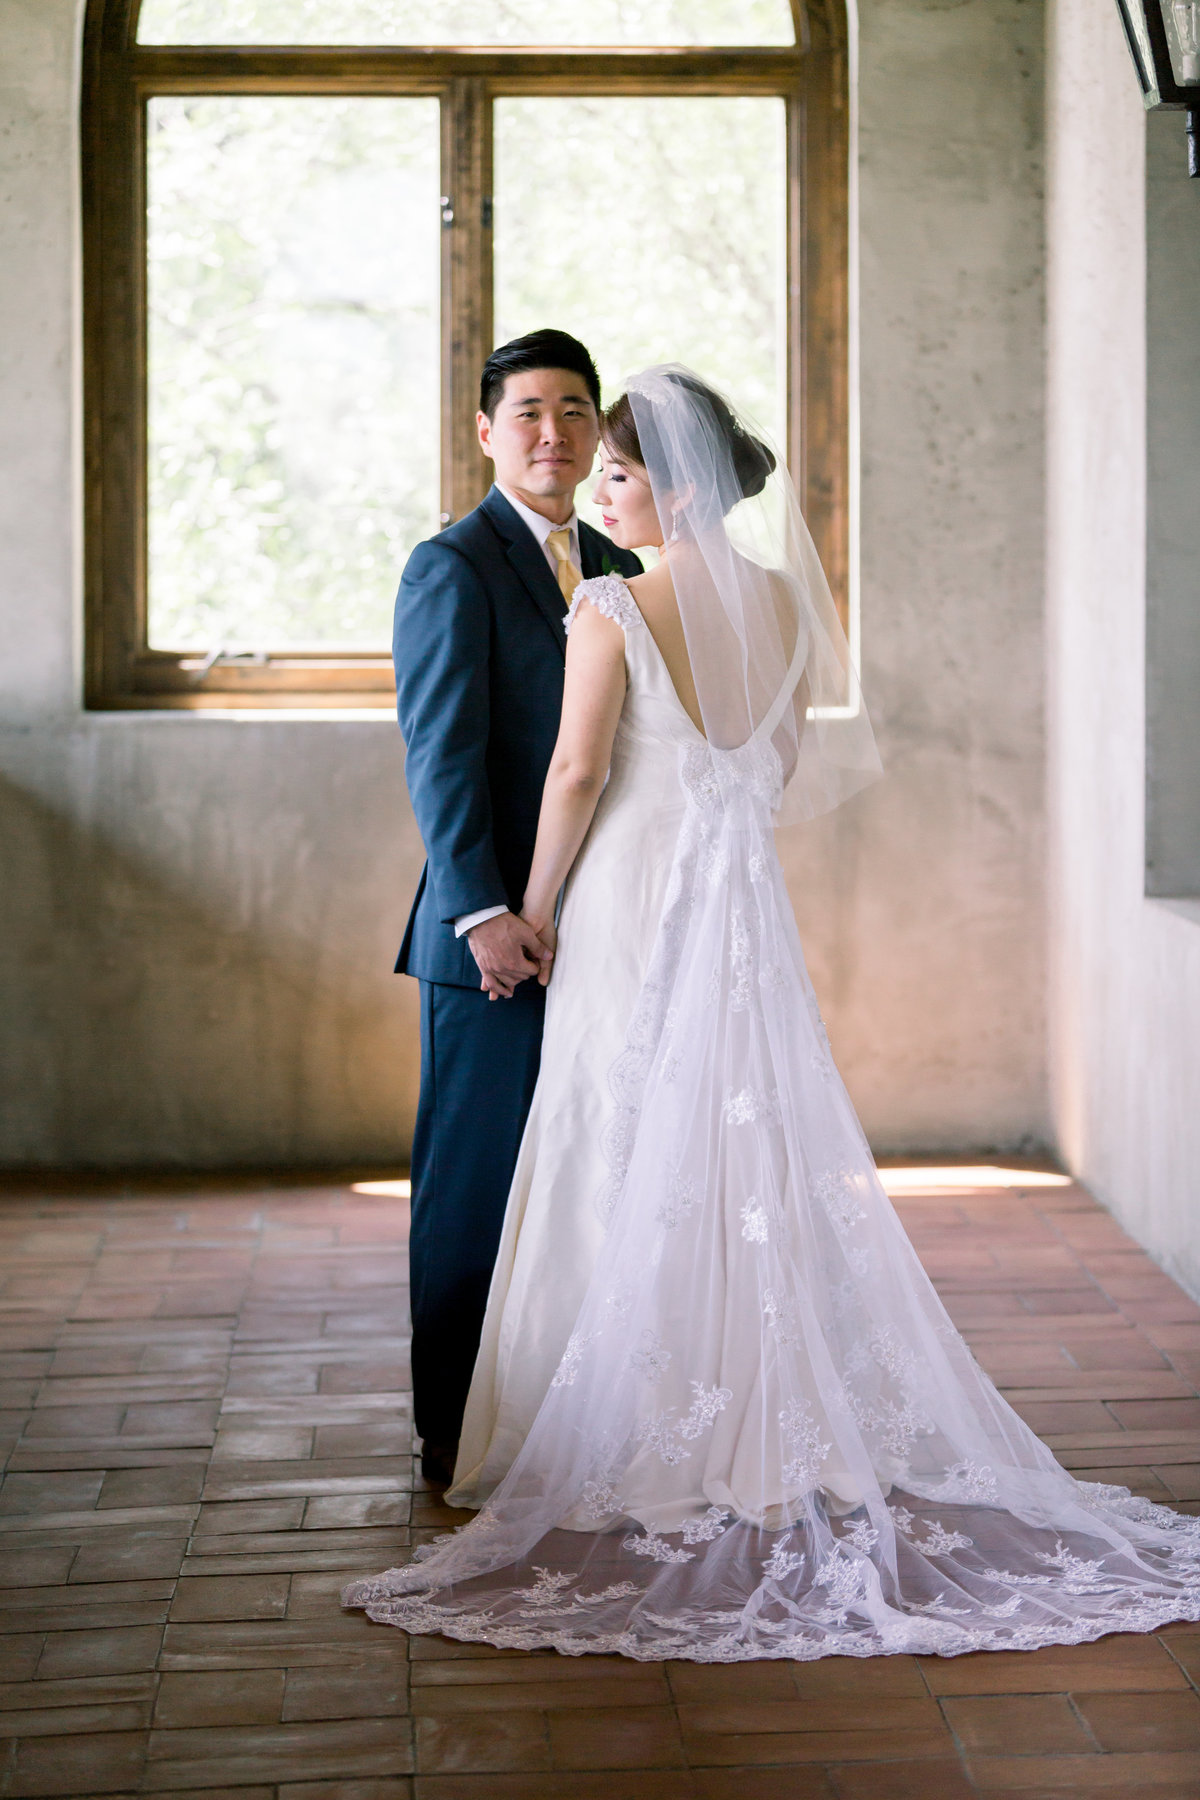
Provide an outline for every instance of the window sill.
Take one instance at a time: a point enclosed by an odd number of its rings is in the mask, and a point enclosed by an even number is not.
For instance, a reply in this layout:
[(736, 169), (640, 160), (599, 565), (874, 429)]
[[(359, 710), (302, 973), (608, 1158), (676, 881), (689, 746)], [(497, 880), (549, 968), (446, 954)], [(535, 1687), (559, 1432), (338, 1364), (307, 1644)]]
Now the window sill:
[(1172, 913), (1200, 927), (1200, 898), (1165, 898), (1158, 896), (1147, 896), (1148, 903)]
[(275, 654), (258, 661), (224, 658), (211, 664), (197, 656), (145, 651), (133, 657), (124, 670), (115, 671), (110, 686), (98, 682), (87, 698), (88, 711), (147, 711), (233, 714), (243, 711), (258, 714), (391, 712), (396, 699), (391, 656), (377, 652)]
[(232, 706), (218, 702), (187, 706), (146, 702), (86, 709), (84, 714), (89, 720), (126, 721), (191, 721), (252, 724), (271, 723), (287, 724), (308, 723), (358, 723), (396, 727), (395, 707), (328, 705), (246, 705)]

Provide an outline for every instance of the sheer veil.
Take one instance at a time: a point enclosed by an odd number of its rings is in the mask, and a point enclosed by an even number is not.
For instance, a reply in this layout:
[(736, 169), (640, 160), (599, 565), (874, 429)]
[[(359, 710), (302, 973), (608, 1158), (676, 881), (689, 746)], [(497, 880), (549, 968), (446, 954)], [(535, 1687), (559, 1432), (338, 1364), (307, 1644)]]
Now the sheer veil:
[(841, 622), (784, 461), (729, 400), (682, 365), (665, 363), (632, 376), (626, 386), (644, 462), (669, 547), (670, 565), (705, 729), (714, 750), (772, 746), (780, 759), (781, 794), (775, 812), (777, 824), (803, 820), (833, 808), (881, 774), (878, 752)]
[[(743, 420), (685, 370), (668, 365), (634, 377), (628, 391), (669, 550), (708, 742), (694, 732), (677, 756), (682, 818), (654, 945), (609, 1083), (604, 1191), (560, 1201), (599, 1207), (606, 1229), (578, 1316), (529, 1434), (475, 1519), (452, 1536), (418, 1547), (411, 1563), (351, 1586), (345, 1602), (404, 1629), (517, 1647), (707, 1661), (1033, 1648), (1200, 1617), (1200, 1523), (1114, 1487), (1075, 1481), (999, 1395), (956, 1331), (893, 1212), (828, 1047), (774, 842), (774, 824), (818, 814), (860, 788), (879, 768), (844, 636), (787, 478)], [(600, 577), (628, 600), (627, 647), (640, 622), (622, 583)]]

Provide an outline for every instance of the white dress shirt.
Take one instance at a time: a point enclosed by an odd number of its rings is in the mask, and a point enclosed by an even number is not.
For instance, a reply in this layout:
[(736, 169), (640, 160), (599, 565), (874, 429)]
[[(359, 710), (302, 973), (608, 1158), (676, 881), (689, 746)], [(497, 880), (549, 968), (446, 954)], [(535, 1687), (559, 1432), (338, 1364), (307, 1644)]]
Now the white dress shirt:
[[(497, 482), (499, 490), (531, 532), (542, 549), (551, 571), (557, 573), (557, 560), (548, 546), (548, 538), (551, 532), (564, 528), (529, 508), (511, 491)], [(564, 526), (570, 531), (570, 559), (576, 568), (580, 568), (579, 520), (574, 509)]]
[[(551, 570), (557, 578), (558, 562), (547, 541), (551, 532), (563, 528), (525, 505), (512, 491), (497, 482), (498, 489), (530, 531), (541, 548)], [(495, 905), (455, 918), (454, 925), (456, 937), (461, 937), (476, 925), (510, 910), (507, 906)], [(576, 568), (581, 568), (578, 518), (574, 509), (565, 525), (570, 532), (570, 559)]]

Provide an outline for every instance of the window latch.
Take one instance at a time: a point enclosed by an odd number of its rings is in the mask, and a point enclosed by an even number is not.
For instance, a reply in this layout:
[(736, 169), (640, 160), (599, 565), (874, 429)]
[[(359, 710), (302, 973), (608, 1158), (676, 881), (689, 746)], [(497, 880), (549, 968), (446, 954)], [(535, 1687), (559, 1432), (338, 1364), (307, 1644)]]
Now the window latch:
[(195, 684), (202, 682), (217, 664), (236, 665), (265, 666), (270, 660), (269, 653), (263, 649), (236, 651), (225, 645), (218, 645), (207, 652), (202, 660), (190, 674), (191, 681)]

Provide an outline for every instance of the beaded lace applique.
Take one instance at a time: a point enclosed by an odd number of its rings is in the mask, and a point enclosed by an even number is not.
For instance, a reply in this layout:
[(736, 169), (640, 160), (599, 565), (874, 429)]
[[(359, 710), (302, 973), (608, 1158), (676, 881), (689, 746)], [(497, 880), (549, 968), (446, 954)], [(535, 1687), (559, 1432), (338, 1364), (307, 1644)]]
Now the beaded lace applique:
[(577, 585), (565, 623), (565, 629), (569, 632), (581, 601), (587, 599), (604, 617), (617, 621), (625, 630), (642, 623), (642, 617), (626, 583), (617, 576), (603, 575), (582, 581)]

